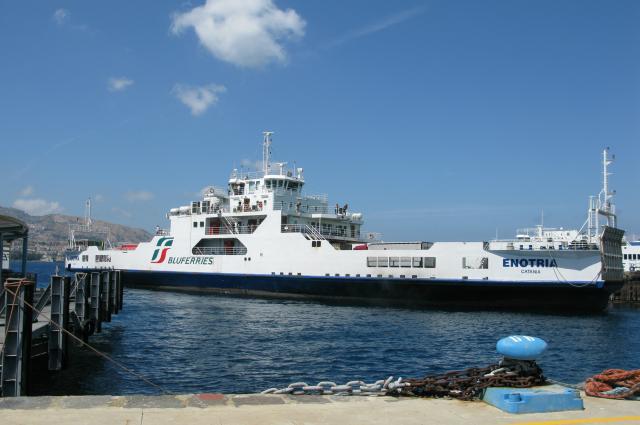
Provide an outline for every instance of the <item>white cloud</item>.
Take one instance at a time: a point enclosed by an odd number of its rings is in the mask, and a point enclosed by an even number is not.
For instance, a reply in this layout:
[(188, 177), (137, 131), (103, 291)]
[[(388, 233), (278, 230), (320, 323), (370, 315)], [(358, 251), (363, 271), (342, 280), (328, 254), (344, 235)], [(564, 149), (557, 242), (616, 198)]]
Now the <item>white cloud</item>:
[(356, 38), (362, 37), (381, 31), (410, 19), (424, 12), (426, 7), (420, 6), (422, 7), (411, 8), (386, 17), (379, 21), (351, 31), (336, 39), (328, 43), (325, 47), (334, 47)]
[(130, 86), (134, 84), (134, 81), (125, 77), (121, 77), (119, 78), (110, 78), (108, 81), (109, 92), (110, 91), (114, 92), (118, 91), (122, 91), (126, 89)]
[(306, 23), (293, 9), (280, 10), (271, 0), (207, 0), (205, 4), (183, 13), (175, 13), (172, 18), (171, 30), (176, 35), (187, 29), (193, 28), (201, 44), (218, 59), (243, 67), (260, 67), (272, 61), (285, 62), (287, 57), (282, 40), (303, 37)]
[(105, 198), (104, 197), (102, 194), (97, 194), (93, 196), (93, 198), (96, 202), (100, 202), (104, 201)]
[(148, 191), (140, 190), (142, 191), (130, 191), (125, 194), (125, 198), (130, 202), (143, 202), (148, 201), (154, 198), (154, 194)]
[(206, 111), (211, 105), (215, 105), (219, 101), (218, 94), (225, 92), (226, 88), (222, 85), (210, 84), (202, 86), (192, 86), (180, 84), (176, 84), (172, 91), (180, 101), (191, 109), (191, 113), (195, 116), (200, 115)]
[(41, 199), (18, 199), (13, 203), (13, 207), (22, 210), (31, 215), (43, 215), (57, 213), (62, 211), (63, 209), (58, 202), (52, 201), (48, 201)]
[(27, 197), (33, 195), (34, 191), (34, 190), (33, 186), (29, 185), (28, 185), (19, 192), (20, 196), (25, 197)]
[(61, 8), (55, 11), (52, 17), (53, 20), (59, 25), (63, 25), (69, 21), (69, 17), (70, 15), (68, 10)]
[(132, 217), (132, 214), (128, 211), (120, 208), (114, 207), (113, 206), (112, 211), (119, 214), (123, 216), (123, 217), (130, 218)]

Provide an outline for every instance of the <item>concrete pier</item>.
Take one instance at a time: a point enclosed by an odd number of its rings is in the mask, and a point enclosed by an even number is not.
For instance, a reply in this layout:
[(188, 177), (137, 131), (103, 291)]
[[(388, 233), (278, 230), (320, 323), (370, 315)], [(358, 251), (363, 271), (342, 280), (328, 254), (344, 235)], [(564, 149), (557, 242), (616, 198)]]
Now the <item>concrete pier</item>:
[(417, 424), (462, 424), (491, 425), (495, 424), (542, 425), (599, 424), (640, 424), (640, 402), (585, 398), (585, 410), (537, 414), (514, 415), (503, 412), (482, 402), (463, 402), (458, 400), (380, 397), (253, 395), (189, 394), (173, 396), (109, 396), (21, 397), (0, 399), (0, 423), (28, 425), (81, 424), (190, 424), (241, 424), (245, 425), (290, 424)]
[(11, 397), (29, 395), (30, 383), (38, 376), (32, 376), (32, 365), (35, 359), (47, 355), (49, 371), (58, 371), (73, 366), (68, 349), (70, 337), (75, 337), (75, 343), (81, 345), (95, 332), (100, 332), (103, 321), (110, 321), (112, 314), (117, 314), (122, 303), (122, 286), (119, 271), (110, 270), (90, 273), (76, 273), (73, 280), (67, 276), (52, 276), (50, 285), (40, 295), (38, 301), (34, 302), (34, 281), (23, 278), (9, 278), (2, 287), (2, 310), (0, 310), (0, 397)]

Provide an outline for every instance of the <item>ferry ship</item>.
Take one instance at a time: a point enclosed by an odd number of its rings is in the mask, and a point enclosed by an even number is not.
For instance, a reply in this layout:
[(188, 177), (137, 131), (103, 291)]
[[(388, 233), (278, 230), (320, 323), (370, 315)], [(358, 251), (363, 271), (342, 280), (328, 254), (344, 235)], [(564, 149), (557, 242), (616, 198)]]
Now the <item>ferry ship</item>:
[(264, 132), (262, 170), (254, 172), (233, 169), (226, 189), (210, 187), (198, 201), (168, 211), (169, 230), (158, 229), (150, 242), (124, 245), (110, 250), (92, 246), (66, 259), (67, 270), (78, 272), (105, 269), (120, 269), (124, 285), (157, 289), (200, 291), (248, 296), (300, 298), (330, 301), (438, 307), (583, 310), (601, 310), (606, 308), (610, 294), (621, 287), (623, 281), (621, 243), (624, 232), (616, 228), (610, 207), (598, 209), (610, 221), (597, 234), (585, 235), (575, 231), (551, 231), (541, 227), (536, 234), (519, 234), (516, 239), (473, 242), (384, 242), (363, 231), (363, 214), (352, 211), (348, 205), (330, 205), (326, 195), (306, 195), (303, 190), (306, 182), (302, 168), (287, 169), (287, 163), (271, 163), (272, 132)]
[(640, 239), (635, 241), (630, 241), (623, 243), (622, 249), (623, 257), (623, 264), (625, 272), (636, 273), (640, 272)]

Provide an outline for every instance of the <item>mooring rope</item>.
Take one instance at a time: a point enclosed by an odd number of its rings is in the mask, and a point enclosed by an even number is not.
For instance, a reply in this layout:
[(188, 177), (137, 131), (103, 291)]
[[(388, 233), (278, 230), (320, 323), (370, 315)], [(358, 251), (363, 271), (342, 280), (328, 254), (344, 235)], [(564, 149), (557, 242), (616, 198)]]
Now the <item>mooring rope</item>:
[(114, 364), (126, 372), (152, 386), (169, 395), (173, 395), (173, 393), (159, 385), (154, 383), (143, 375), (132, 370), (116, 360), (87, 343), (57, 323), (37, 309), (18, 295), (7, 288), (6, 289), (7, 291), (14, 295), (14, 300), (17, 297), (33, 310), (43, 317), (56, 327), (70, 336), (78, 342), (87, 347), (100, 356)]

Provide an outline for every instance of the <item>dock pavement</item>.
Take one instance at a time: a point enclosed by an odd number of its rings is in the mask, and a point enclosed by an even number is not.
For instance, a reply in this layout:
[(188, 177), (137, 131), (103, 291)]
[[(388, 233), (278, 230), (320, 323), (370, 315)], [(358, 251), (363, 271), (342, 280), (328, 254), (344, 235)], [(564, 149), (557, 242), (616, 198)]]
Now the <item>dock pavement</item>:
[(435, 424), (450, 425), (465, 424), (490, 425), (499, 424), (519, 425), (640, 424), (640, 401), (610, 400), (583, 397), (586, 410), (533, 414), (508, 414), (482, 402), (467, 402), (445, 399), (397, 398), (391, 397), (255, 395), (190, 394), (173, 396), (60, 396), (0, 398), (0, 425), (52, 425), (63, 424), (122, 425), (232, 424), (255, 425), (282, 424), (316, 424), (320, 425), (381, 424)]

